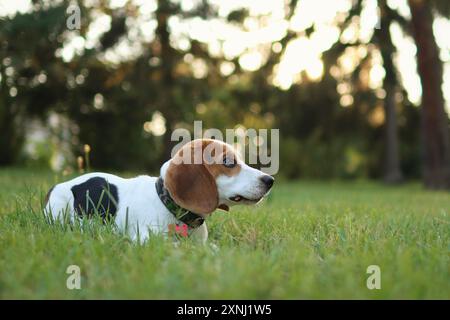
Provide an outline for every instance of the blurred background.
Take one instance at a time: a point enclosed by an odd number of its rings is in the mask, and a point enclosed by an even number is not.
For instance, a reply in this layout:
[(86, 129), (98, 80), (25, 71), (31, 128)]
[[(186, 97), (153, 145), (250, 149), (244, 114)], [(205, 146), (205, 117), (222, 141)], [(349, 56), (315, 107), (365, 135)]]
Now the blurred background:
[[(291, 179), (378, 179), (390, 184), (420, 178), (428, 188), (450, 188), (450, 153), (449, 130), (450, 86), (450, 0), (147, 0), (81, 0), (77, 1), (15, 0), (0, 0), (0, 166), (21, 166), (44, 167), (60, 172), (70, 173), (77, 169), (77, 157), (85, 155), (85, 145), (89, 145), (91, 166), (96, 169), (158, 172), (161, 163), (169, 158), (172, 145), (170, 134), (176, 128), (193, 129), (194, 120), (203, 120), (203, 128), (280, 128), (280, 176)], [(77, 11), (67, 9), (75, 5), (79, 7), (79, 29), (69, 30), (68, 22)]]

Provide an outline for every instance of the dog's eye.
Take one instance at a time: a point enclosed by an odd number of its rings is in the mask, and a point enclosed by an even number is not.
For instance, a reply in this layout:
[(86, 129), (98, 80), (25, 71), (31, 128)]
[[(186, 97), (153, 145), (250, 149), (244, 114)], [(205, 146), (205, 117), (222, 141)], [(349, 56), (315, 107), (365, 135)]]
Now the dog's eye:
[(234, 160), (234, 159), (227, 157), (225, 157), (223, 161), (223, 165), (228, 168), (232, 168), (236, 166), (236, 164)]

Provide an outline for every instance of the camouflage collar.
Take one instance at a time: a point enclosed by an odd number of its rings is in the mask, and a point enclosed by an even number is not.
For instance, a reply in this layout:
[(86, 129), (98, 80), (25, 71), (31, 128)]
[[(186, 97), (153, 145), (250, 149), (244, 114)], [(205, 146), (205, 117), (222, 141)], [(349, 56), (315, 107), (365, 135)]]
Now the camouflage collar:
[(196, 228), (200, 226), (204, 223), (204, 218), (197, 214), (181, 207), (177, 204), (175, 202), (170, 195), (168, 191), (164, 186), (164, 180), (159, 176), (155, 184), (158, 196), (168, 210), (173, 214), (175, 218), (182, 222), (191, 228)]

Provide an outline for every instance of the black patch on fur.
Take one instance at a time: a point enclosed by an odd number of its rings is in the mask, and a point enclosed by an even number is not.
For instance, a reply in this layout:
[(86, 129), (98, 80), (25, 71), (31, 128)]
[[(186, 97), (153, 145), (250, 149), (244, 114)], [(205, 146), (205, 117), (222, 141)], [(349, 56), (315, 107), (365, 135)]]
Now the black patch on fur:
[(105, 178), (97, 177), (93, 177), (82, 183), (71, 188), (74, 198), (74, 209), (79, 216), (87, 215), (90, 216), (97, 213), (104, 219), (112, 217), (116, 215), (118, 200), (119, 202), (117, 188), (114, 184), (108, 183)]

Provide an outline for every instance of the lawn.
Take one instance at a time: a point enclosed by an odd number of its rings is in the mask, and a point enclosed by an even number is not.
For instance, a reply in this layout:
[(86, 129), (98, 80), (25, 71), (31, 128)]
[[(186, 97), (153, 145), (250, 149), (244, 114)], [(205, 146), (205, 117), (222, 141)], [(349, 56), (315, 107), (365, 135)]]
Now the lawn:
[[(171, 242), (155, 235), (144, 245), (133, 244), (123, 235), (112, 232), (111, 228), (97, 227), (88, 232), (47, 224), (39, 212), (41, 202), (49, 186), (62, 179), (50, 173), (28, 169), (1, 169), (0, 175), (0, 298), (78, 299), (93, 298), (107, 299), (122, 298), (155, 299), (167, 298), (234, 299), (242, 298), (257, 299), (347, 299), (421, 299), (425, 298), (450, 299), (449, 249), (450, 193), (424, 191), (419, 184), (409, 184), (398, 187), (388, 187), (372, 182), (277, 182), (269, 198), (257, 207), (234, 207), (228, 214), (218, 210), (207, 222), (210, 232), (210, 241), (219, 247), (217, 251), (208, 246), (199, 246), (188, 240), (175, 247)], [(66, 288), (67, 268), (71, 265), (78, 265), (81, 271), (81, 290), (70, 290)], [(369, 265), (379, 265), (381, 272), (381, 289), (369, 290), (365, 283), (370, 275), (365, 272)]]

